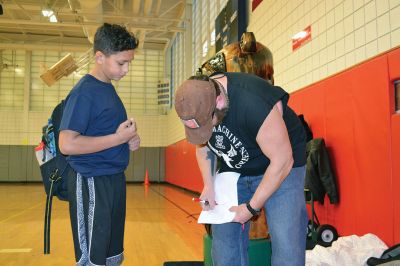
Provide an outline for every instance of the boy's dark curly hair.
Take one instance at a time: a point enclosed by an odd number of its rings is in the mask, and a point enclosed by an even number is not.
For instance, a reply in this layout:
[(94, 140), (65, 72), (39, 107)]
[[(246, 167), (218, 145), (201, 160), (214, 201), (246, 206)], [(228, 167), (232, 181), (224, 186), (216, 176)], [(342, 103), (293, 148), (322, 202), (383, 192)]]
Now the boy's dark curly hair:
[(107, 56), (118, 52), (135, 49), (138, 45), (138, 39), (123, 26), (115, 24), (104, 23), (102, 26), (97, 29), (94, 39), (94, 46), (93, 44), (94, 53), (100, 51)]

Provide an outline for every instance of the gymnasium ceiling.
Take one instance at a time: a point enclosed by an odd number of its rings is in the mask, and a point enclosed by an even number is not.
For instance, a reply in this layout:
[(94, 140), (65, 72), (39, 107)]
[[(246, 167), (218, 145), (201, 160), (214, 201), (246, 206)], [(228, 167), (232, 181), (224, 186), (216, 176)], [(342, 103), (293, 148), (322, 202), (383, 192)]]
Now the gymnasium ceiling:
[[(76, 50), (85, 50), (91, 47), (91, 41), (98, 26), (105, 22), (123, 24), (140, 39), (140, 49), (149, 49), (166, 50), (176, 33), (184, 31), (185, 11), (187, 0), (0, 0), (3, 12), (0, 16), (0, 49), (39, 49)], [(48, 17), (42, 15), (42, 9), (49, 9), (53, 10), (58, 22), (54, 23), (50, 22)]]

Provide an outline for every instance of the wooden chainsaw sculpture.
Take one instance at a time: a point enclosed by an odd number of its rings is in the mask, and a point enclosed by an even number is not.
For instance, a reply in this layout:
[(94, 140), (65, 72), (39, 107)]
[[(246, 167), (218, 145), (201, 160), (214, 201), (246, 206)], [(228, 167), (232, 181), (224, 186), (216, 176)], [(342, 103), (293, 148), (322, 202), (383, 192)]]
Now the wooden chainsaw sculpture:
[(215, 56), (204, 63), (201, 68), (202, 74), (210, 75), (215, 72), (241, 72), (254, 74), (268, 81), (272, 84), (274, 84), (274, 80), (273, 76), (274, 72), (273, 67), (273, 59), (272, 54), (268, 48), (262, 44), (256, 41), (254, 34), (251, 32), (245, 32), (242, 36), (240, 42), (230, 44), (222, 48)]

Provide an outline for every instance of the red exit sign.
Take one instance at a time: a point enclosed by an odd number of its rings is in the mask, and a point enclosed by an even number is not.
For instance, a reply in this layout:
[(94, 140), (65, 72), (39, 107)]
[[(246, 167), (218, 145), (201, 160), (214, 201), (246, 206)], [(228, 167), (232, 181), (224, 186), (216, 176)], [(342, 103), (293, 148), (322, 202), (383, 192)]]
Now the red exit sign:
[(292, 51), (294, 51), (296, 50), (306, 43), (311, 40), (311, 26), (308, 26), (308, 27), (292, 36)]
[(252, 11), (254, 11), (257, 7), (263, 0), (253, 0), (252, 3)]

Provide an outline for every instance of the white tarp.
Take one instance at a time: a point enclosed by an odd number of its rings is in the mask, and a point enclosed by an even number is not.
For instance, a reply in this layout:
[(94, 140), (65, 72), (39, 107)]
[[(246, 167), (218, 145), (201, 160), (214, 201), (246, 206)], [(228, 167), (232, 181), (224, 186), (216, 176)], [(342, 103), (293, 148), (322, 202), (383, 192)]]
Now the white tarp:
[(337, 241), (333, 242), (331, 247), (326, 248), (318, 245), (317, 244), (313, 250), (307, 250), (306, 255), (306, 266), (360, 266), (367, 265), (366, 262), (370, 256), (379, 258), (384, 251), (388, 248), (387, 245), (374, 234), (367, 234), (360, 237), (355, 235), (339, 237)]

